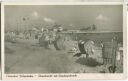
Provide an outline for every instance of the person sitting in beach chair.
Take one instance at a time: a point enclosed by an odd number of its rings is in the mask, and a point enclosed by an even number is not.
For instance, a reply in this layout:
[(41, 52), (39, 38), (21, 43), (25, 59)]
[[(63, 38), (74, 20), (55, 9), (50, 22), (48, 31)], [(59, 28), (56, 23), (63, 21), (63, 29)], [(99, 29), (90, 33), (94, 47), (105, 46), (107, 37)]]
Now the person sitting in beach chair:
[(86, 41), (80, 40), (78, 42), (78, 47), (80, 52), (74, 55), (75, 58), (75, 56), (79, 57), (83, 54), (86, 54), (86, 57), (88, 57), (88, 55), (86, 51), (84, 46), (85, 42)]

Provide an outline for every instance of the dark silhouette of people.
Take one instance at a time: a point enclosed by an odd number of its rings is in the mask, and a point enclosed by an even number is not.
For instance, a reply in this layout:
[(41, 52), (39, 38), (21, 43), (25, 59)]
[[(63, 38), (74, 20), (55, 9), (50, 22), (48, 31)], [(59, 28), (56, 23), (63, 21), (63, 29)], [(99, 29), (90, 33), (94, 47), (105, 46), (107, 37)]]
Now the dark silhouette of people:
[(78, 57), (82, 55), (82, 54), (86, 54), (88, 57), (88, 55), (84, 47), (85, 41), (81, 40), (79, 40), (78, 45), (78, 46), (80, 53), (75, 54), (74, 57), (77, 56)]

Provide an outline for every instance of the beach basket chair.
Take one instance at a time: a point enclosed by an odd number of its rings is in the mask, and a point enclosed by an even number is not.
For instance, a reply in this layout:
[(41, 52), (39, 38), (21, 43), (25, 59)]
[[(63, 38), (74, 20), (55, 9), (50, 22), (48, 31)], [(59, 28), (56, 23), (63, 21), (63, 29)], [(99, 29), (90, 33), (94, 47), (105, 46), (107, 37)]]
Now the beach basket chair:
[(109, 67), (108, 68), (110, 71), (111, 72), (115, 73), (113, 72), (115, 72), (116, 64), (116, 54), (118, 46), (118, 43), (116, 38), (113, 38), (112, 41), (108, 42), (104, 42), (103, 45), (102, 51), (103, 57), (103, 64), (106, 65), (111, 66)]

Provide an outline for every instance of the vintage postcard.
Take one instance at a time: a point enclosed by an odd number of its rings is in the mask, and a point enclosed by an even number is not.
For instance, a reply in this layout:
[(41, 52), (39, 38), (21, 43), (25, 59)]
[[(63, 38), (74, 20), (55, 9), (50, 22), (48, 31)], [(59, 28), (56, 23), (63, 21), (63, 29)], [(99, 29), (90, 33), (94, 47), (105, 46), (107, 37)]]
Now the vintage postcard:
[(56, 2), (52, 3), (48, 2), (40, 3), (9, 3), (3, 2), (1, 7), (2, 7), (2, 39), (2, 79), (7, 80), (11, 79), (12, 80), (21, 79), (19, 80), (26, 79), (53, 80), (72, 80), (95, 79), (126, 79), (127, 58), (126, 41), (127, 41), (126, 34), (127, 30), (126, 25), (126, 5), (120, 2), (103, 3), (99, 2), (93, 3), (87, 3), (82, 2), (74, 3), (72, 2), (68, 3)]

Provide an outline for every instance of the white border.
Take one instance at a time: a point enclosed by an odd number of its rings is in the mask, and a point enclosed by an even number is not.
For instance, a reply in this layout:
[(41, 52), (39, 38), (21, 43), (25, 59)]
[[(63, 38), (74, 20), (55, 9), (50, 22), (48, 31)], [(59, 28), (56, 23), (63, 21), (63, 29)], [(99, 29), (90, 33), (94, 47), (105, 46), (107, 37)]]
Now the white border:
[(6, 1), (7, 2), (27, 2), (25, 1), (29, 2), (27, 1), (31, 2), (29, 1), (36, 2), (122, 2), (126, 0), (0, 0), (4, 2)]
[[(23, 79), (28, 80), (77, 80), (92, 79), (90, 80), (97, 79), (107, 79), (105, 80), (112, 79), (118, 80), (121, 79), (126, 79), (127, 69), (126, 65), (127, 61), (127, 52), (126, 47), (127, 43), (126, 40), (127, 42), (126, 31), (127, 33), (126, 26), (126, 4), (121, 2), (64, 2), (66, 3), (62, 2), (53, 2), (55, 3), (47, 2), (40, 3), (24, 2), (21, 3), (15, 2), (16, 3), (12, 2), (2, 2), (1, 9), (1, 11), (3, 14), (1, 14), (1, 40), (2, 38), (1, 42), (2, 48), (1, 52), (2, 56), (2, 79), (5, 80), (25, 80)], [(46, 77), (42, 78), (36, 77), (39, 75), (37, 74), (10, 74), (13, 75), (19, 75), (17, 76), (24, 75), (32, 75), (35, 77), (31, 78), (14, 78), (10, 77), (12, 78), (7, 78), (6, 75), (5, 73), (4, 75), (4, 5), (122, 5), (123, 7), (123, 38), (124, 52), (123, 50), (124, 54), (124, 56), (123, 60), (124, 58), (123, 64), (124, 62), (124, 73), (120, 73), (112, 74), (107, 73), (103, 74), (99, 73), (85, 73), (87, 74), (81, 73), (77, 74), (78, 76), (78, 77), (62, 78), (58, 78), (60, 77), (56, 78), (50, 78)], [(75, 74), (73, 73), (67, 73), (70, 74)], [(66, 73), (62, 73), (60, 74), (64, 74)]]

